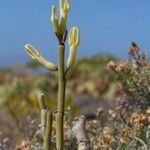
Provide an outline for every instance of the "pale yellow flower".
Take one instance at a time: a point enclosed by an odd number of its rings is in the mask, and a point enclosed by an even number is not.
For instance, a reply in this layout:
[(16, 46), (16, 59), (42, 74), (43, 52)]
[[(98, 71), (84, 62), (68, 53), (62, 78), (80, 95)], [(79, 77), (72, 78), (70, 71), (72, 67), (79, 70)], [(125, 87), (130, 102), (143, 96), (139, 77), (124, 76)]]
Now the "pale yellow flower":
[(79, 28), (74, 27), (70, 30), (69, 34), (68, 41), (70, 48), (69, 55), (67, 61), (67, 67), (68, 69), (74, 66), (76, 58), (77, 48), (79, 47), (80, 41), (80, 33), (78, 29)]

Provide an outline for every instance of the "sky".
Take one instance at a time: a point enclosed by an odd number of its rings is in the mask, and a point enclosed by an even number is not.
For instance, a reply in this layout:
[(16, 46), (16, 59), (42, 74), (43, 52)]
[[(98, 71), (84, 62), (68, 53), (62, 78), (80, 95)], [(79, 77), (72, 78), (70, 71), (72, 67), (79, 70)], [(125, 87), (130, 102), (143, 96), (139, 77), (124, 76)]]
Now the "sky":
[[(101, 53), (108, 53), (124, 59), (126, 59), (128, 54), (128, 48), (131, 42), (134, 41), (138, 43), (142, 50), (146, 50), (150, 53), (150, 0), (70, 0), (71, 5), (69, 14), (68, 19), (68, 23), (67, 27), (69, 30), (72, 26), (76, 26), (80, 29), (81, 37), (80, 46), (78, 50), (78, 56), (79, 58), (93, 55)], [(57, 6), (58, 0), (0, 0), (0, 65), (8, 65), (18, 63), (24, 63), (31, 60), (24, 51), (24, 45), (29, 43), (35, 46), (46, 59), (56, 62), (57, 58), (57, 40), (53, 32), (51, 22), (50, 23), (51, 8), (52, 4)], [(66, 56), (68, 52), (68, 45), (66, 48)]]

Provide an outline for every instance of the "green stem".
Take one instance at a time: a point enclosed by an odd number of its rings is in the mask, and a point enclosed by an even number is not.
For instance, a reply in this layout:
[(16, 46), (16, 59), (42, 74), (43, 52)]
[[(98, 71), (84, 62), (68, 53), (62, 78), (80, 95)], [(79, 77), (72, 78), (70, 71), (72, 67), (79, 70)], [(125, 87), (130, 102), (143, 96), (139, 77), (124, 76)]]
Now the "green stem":
[(46, 118), (46, 127), (43, 139), (44, 139), (44, 150), (51, 150), (52, 149), (51, 145), (51, 141), (52, 127), (52, 113), (49, 111), (47, 111)]
[(58, 48), (58, 102), (57, 106), (56, 123), (56, 146), (57, 150), (63, 150), (63, 126), (64, 110), (65, 96), (65, 92), (66, 82), (64, 70), (64, 53), (65, 47), (63, 45), (59, 45)]
[(43, 148), (41, 149), (46, 150), (51, 150), (52, 148), (51, 144), (52, 124), (53, 119), (52, 112), (49, 110), (48, 109), (46, 105), (45, 106), (44, 95), (43, 93), (38, 93), (37, 98), (38, 98), (39, 106), (41, 110), (41, 126), (43, 137)]

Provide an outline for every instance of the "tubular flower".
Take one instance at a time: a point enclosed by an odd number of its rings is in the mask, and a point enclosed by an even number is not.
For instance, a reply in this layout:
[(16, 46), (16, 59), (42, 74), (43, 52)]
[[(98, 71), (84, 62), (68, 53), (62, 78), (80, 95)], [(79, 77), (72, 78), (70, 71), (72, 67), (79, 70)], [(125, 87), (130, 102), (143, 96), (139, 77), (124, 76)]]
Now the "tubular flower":
[(68, 42), (70, 46), (69, 54), (67, 62), (67, 67), (68, 69), (74, 66), (76, 58), (77, 48), (79, 47), (80, 39), (80, 33), (77, 27), (73, 27), (70, 31), (69, 33)]
[(51, 20), (53, 27), (54, 32), (57, 33), (59, 28), (58, 22), (58, 18), (56, 14), (56, 8), (53, 4), (52, 8), (51, 19)]
[(60, 18), (58, 22), (58, 18), (56, 14), (56, 7), (54, 6), (52, 6), (51, 23), (52, 21), (53, 29), (54, 31), (57, 36), (62, 36), (66, 30), (66, 26), (67, 18), (70, 6), (69, 0), (64, 0), (64, 2), (62, 5), (62, 0), (59, 0), (59, 4)]
[(39, 51), (30, 44), (26, 44), (25, 46), (25, 50), (28, 55), (33, 59), (37, 61), (39, 63), (47, 68), (48, 70), (55, 71), (57, 70), (57, 66), (54, 64), (48, 61), (40, 55)]
[(25, 46), (25, 50), (28, 55), (33, 59), (35, 59), (40, 56), (40, 54), (38, 50), (31, 45), (30, 44), (26, 44)]

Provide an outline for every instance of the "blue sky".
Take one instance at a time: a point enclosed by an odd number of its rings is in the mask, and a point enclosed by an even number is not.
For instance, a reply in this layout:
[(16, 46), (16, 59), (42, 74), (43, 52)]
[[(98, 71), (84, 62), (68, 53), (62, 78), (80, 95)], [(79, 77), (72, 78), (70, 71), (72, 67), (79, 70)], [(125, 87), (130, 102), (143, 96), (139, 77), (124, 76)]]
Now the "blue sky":
[[(68, 19), (68, 29), (75, 25), (75, 26), (79, 27), (81, 34), (81, 43), (80, 47), (78, 51), (78, 56), (80, 57), (93, 55), (99, 53), (110, 53), (119, 57), (123, 58), (127, 58), (127, 50), (131, 41), (135, 41), (139, 44), (142, 49), (150, 51), (150, 1), (148, 0), (91, 0), (71, 0), (71, 7)], [(30, 43), (40, 50), (41, 54), (52, 61), (56, 62), (57, 54), (56, 47), (57, 49), (57, 41), (52, 31), (52, 28), (50, 20), (50, 15), (51, 5), (53, 4), (57, 5), (58, 0), (0, 0), (0, 65), (16, 63), (18, 62), (25, 63), (31, 59), (25, 53), (23, 48), (26, 43)]]

